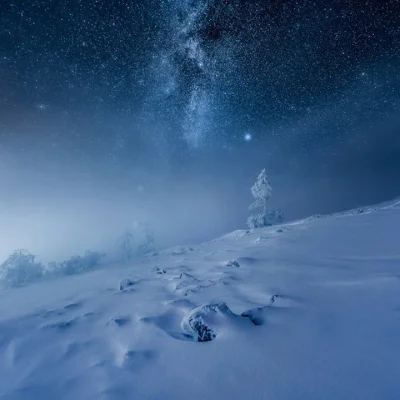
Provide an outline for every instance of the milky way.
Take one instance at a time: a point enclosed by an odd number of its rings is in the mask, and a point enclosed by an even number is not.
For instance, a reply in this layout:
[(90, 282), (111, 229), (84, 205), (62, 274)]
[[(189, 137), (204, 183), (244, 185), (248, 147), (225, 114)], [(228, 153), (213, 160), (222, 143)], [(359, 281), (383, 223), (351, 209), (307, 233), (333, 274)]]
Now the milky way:
[(184, 138), (190, 146), (197, 147), (207, 142), (211, 144), (215, 133), (214, 118), (218, 118), (219, 113), (222, 108), (218, 89), (219, 81), (223, 79), (224, 70), (233, 65), (235, 61), (230, 35), (224, 31), (227, 21), (234, 16), (238, 9), (234, 2), (217, 2), (209, 0), (195, 1), (174, 1), (167, 3), (163, 9), (166, 17), (166, 38), (157, 54), (153, 71), (158, 85), (154, 85), (155, 97), (159, 99), (161, 108), (165, 108), (165, 104), (176, 98), (180, 99), (181, 107), (177, 106), (172, 111), (173, 117), (180, 121), (179, 127)]
[(128, 166), (152, 163), (156, 166), (186, 168), (187, 157), (213, 157), (219, 161), (232, 152), (251, 163), (262, 158), (257, 152), (264, 151), (265, 162), (274, 168), (288, 161), (300, 165), (311, 156), (321, 158), (322, 166), (336, 163), (338, 154), (361, 152), (368, 151), (383, 134), (388, 145), (373, 155), (376, 163), (388, 157), (388, 149), (398, 148), (394, 133), (383, 133), (374, 126), (384, 123), (394, 129), (399, 113), (399, 1), (357, 1), (245, 0), (95, 1), (8, 0), (2, 2), (0, 10), (0, 114), (1, 148), (11, 154), (41, 154), (54, 159), (79, 158), (89, 163), (94, 159)]

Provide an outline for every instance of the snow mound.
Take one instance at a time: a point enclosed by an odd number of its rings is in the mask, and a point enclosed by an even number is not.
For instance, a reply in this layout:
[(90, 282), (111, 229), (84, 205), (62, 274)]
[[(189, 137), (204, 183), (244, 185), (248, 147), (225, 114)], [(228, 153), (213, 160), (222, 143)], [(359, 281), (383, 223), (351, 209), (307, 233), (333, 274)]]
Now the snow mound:
[(216, 284), (209, 279), (201, 280), (190, 274), (185, 273), (181, 273), (179, 277), (172, 278), (177, 282), (172, 283), (172, 288), (173, 292), (180, 293), (186, 296), (191, 293), (195, 293), (208, 287)]
[(184, 318), (181, 325), (183, 330), (188, 336), (193, 338), (193, 340), (200, 342), (206, 342), (215, 339), (217, 335), (216, 331), (223, 321), (224, 320), (235, 317), (233, 313), (225, 303), (220, 303), (218, 304), (208, 305), (197, 307)]
[(135, 283), (134, 281), (128, 278), (124, 278), (126, 279), (121, 280), (119, 286), (119, 290), (122, 291), (134, 285)]
[(255, 325), (263, 325), (265, 322), (269, 308), (277, 302), (277, 300), (281, 298), (283, 296), (277, 295), (273, 295), (270, 300), (270, 304), (262, 307), (260, 307), (253, 309), (248, 310), (242, 313), (241, 316), (244, 317), (249, 318), (250, 321)]
[(163, 251), (163, 252), (159, 253), (164, 256), (178, 256), (183, 255), (194, 252), (195, 250), (195, 248), (191, 246), (176, 246)]
[(225, 302), (220, 303), (200, 306), (192, 310), (182, 321), (181, 326), (186, 336), (197, 342), (206, 342), (214, 340), (216, 338), (220, 331), (234, 329), (243, 324), (248, 325), (243, 317), (247, 317), (247, 315), (237, 315), (232, 312)]
[(155, 266), (151, 269), (151, 273), (159, 275), (165, 274), (166, 272), (166, 270), (165, 269), (161, 269), (157, 266)]
[(232, 267), (239, 268), (240, 266), (239, 262), (236, 260), (229, 260), (231, 261), (227, 261), (225, 265), (228, 267)]

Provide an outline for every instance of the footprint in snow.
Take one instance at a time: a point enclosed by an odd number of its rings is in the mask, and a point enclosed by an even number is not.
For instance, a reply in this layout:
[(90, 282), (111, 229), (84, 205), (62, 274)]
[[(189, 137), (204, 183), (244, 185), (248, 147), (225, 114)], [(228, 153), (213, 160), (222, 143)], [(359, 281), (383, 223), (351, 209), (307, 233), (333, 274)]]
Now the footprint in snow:
[(158, 316), (142, 318), (141, 322), (154, 325), (163, 331), (169, 336), (175, 339), (184, 340), (190, 340), (190, 337), (186, 337), (180, 330), (180, 324), (185, 311), (178, 307), (172, 307), (164, 313)]
[(76, 319), (72, 319), (74, 320), (64, 321), (62, 321), (45, 325), (41, 327), (42, 330), (46, 330), (50, 329), (55, 330), (62, 332), (64, 332), (71, 329), (72, 328), (76, 325)]
[(65, 314), (65, 310), (47, 310), (39, 312), (33, 316), (39, 316), (43, 318), (51, 318), (57, 316), (61, 316)]
[(64, 309), (67, 310), (74, 310), (78, 309), (82, 307), (82, 303), (78, 302), (74, 303), (72, 303), (65, 306)]
[(89, 348), (92, 347), (93, 343), (92, 341), (87, 341), (83, 342), (73, 341), (75, 342), (68, 343), (65, 348), (64, 351), (64, 357), (73, 357), (78, 355)]
[(166, 303), (168, 307), (176, 308), (185, 312), (187, 312), (195, 308), (196, 306), (195, 304), (190, 301), (186, 299), (180, 299), (176, 300), (173, 300)]
[(131, 322), (131, 318), (128, 316), (122, 316), (114, 318), (109, 322), (109, 325), (119, 327), (124, 327), (130, 324)]
[(199, 292), (200, 291), (205, 289), (216, 285), (217, 283), (218, 282), (213, 282), (207, 285), (198, 285), (194, 287), (188, 289), (182, 293), (184, 296), (188, 296), (190, 294), (194, 294)]
[(173, 292), (182, 294), (187, 297), (191, 293), (195, 293), (199, 291), (217, 285), (215, 284), (224, 283), (220, 280), (216, 281), (209, 279), (200, 280), (192, 275), (185, 273), (181, 273), (179, 277), (173, 278), (173, 283), (171, 284), (171, 288)]
[(257, 259), (252, 257), (239, 257), (239, 258), (232, 260), (227, 261), (222, 264), (222, 266), (227, 267), (232, 267), (237, 268), (255, 263), (256, 261), (257, 263)]
[(270, 304), (265, 306), (248, 310), (242, 313), (241, 316), (249, 318), (253, 323), (255, 325), (262, 325), (265, 323), (268, 312), (274, 309), (280, 309), (290, 307), (294, 304), (294, 300), (286, 296), (276, 294), (270, 297)]
[(253, 264), (257, 262), (258, 260), (256, 258), (252, 257), (240, 257), (236, 260), (241, 264), (239, 265)]
[(121, 367), (131, 370), (136, 370), (144, 367), (149, 361), (153, 360), (157, 357), (157, 353), (153, 351), (148, 350), (144, 351), (129, 350), (124, 354)]
[(179, 290), (180, 289), (185, 288), (190, 285), (196, 284), (201, 281), (192, 275), (185, 273), (181, 273), (179, 277), (175, 278), (175, 279), (179, 281), (175, 286), (175, 290)]
[(248, 319), (255, 325), (263, 325), (265, 322), (266, 314), (268, 306), (264, 306), (264, 307), (257, 308), (246, 311), (241, 314), (242, 317), (250, 318)]

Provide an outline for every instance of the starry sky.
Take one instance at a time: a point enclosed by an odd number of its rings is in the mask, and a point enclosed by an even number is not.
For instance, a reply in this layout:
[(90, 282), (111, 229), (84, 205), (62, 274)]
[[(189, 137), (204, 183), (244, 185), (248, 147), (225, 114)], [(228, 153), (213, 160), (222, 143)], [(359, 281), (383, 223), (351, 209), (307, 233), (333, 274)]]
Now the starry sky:
[[(289, 216), (296, 217), (315, 212), (327, 212), (381, 200), (400, 194), (400, 101), (400, 4), (398, 0), (229, 0), (0, 0), (0, 152), (3, 181), (33, 181), (32, 187), (57, 192), (57, 181), (77, 187), (106, 185), (122, 195), (122, 188), (131, 185), (141, 196), (157, 187), (182, 187), (194, 181), (199, 184), (196, 193), (206, 191), (219, 199), (210, 201), (217, 209), (223, 204), (230, 214), (237, 210), (227, 198), (239, 198), (237, 207), (243, 207), (249, 199), (242, 195), (261, 168), (267, 167), (275, 189), (275, 199)], [(55, 174), (46, 184), (41, 181), (46, 170)], [(26, 190), (19, 183), (9, 200)]]

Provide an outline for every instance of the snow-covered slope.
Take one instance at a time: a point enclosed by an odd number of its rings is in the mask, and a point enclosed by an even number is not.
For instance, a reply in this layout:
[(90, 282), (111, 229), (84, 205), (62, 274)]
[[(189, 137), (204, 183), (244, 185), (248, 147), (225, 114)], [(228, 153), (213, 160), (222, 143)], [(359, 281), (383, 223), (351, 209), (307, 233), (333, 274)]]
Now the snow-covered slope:
[(400, 208), (397, 202), (366, 209), (364, 213), (351, 212), (320, 218), (312, 218), (252, 232), (237, 231), (201, 246), (175, 248), (126, 266), (104, 269), (0, 292), (0, 398), (6, 399), (309, 399), (400, 399)]

